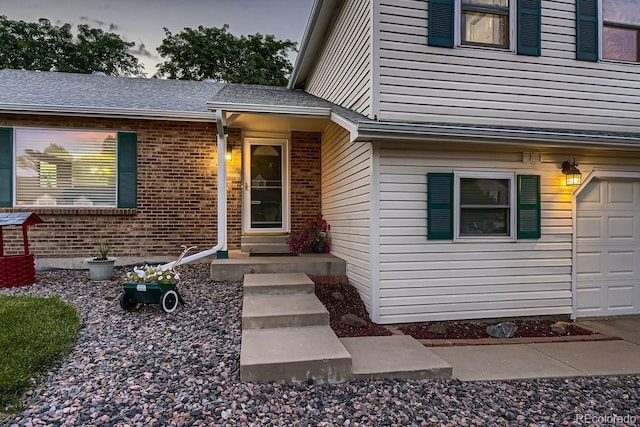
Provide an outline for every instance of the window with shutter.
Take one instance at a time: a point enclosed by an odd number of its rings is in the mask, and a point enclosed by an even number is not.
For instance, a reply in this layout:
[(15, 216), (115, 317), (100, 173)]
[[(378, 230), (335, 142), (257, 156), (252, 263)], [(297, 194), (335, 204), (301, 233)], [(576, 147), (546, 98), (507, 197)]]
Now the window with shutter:
[[(15, 195), (0, 188), (2, 203), (24, 207), (35, 206), (60, 207), (136, 207), (136, 134), (128, 132), (68, 129), (17, 128), (10, 131), (13, 147), (6, 157), (0, 156), (9, 161), (9, 169), (0, 165), (0, 174), (7, 173), (15, 180)], [(0, 136), (0, 150), (6, 150), (6, 136)]]
[[(517, 21), (517, 44), (516, 49), (518, 54), (539, 56), (541, 52), (541, 0), (429, 0), (428, 43), (433, 46), (448, 47), (454, 47), (456, 35), (459, 37), (458, 44), (492, 47), (504, 49), (514, 49), (511, 31), (512, 21)], [(517, 17), (513, 18), (514, 10), (514, 5), (517, 5)], [(456, 14), (460, 15), (456, 22)]]
[(536, 175), (516, 175), (512, 173), (493, 173), (469, 171), (462, 171), (454, 173), (427, 173), (427, 231), (429, 240), (509, 240), (535, 238), (541, 238), (540, 220), (540, 177)]

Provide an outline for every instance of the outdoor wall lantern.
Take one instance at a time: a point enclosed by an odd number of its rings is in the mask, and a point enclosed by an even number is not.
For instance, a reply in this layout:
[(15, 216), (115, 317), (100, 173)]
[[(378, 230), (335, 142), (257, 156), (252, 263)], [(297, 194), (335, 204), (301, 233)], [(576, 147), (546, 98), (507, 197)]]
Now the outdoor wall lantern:
[(231, 161), (232, 159), (232, 146), (229, 144), (227, 144), (226, 155), (226, 159), (227, 161)]
[(577, 166), (579, 165), (574, 161), (569, 160), (562, 162), (562, 171), (566, 178), (566, 185), (569, 186), (581, 185), (582, 175), (580, 171)]

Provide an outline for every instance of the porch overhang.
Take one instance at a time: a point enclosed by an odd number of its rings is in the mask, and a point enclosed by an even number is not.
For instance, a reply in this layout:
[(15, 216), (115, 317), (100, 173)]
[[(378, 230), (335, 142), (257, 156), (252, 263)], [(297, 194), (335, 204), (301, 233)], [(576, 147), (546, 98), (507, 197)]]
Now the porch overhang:
[(323, 131), (332, 117), (331, 108), (283, 105), (246, 104), (213, 102), (208, 104), (208, 108), (213, 111), (222, 111), (227, 114), (227, 126), (245, 129), (268, 131), (297, 130), (306, 131)]

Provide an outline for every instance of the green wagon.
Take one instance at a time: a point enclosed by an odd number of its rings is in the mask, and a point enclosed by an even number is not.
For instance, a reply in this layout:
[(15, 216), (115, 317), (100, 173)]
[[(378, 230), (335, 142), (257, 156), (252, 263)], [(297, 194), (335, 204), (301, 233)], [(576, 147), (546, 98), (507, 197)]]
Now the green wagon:
[[(178, 283), (130, 282), (123, 283), (123, 290), (119, 298), (119, 302), (122, 309), (129, 311), (135, 309), (138, 304), (159, 304), (163, 311), (167, 313), (171, 313), (175, 311), (179, 304), (184, 304), (184, 301), (178, 292), (177, 287), (180, 281), (178, 278)], [(195, 246), (187, 247), (183, 245), (183, 250), (179, 257), (172, 265), (171, 270), (179, 277), (175, 269), (180, 263), (185, 255), (192, 249), (196, 248)]]

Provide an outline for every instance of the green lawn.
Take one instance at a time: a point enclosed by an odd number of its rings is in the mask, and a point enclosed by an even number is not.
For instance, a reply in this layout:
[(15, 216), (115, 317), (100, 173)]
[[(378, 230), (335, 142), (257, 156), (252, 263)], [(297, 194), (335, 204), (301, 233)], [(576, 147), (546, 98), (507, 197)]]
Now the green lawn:
[(12, 412), (19, 409), (22, 395), (33, 383), (33, 379), (39, 374), (44, 372), (68, 353), (76, 341), (80, 325), (80, 319), (74, 307), (56, 297), (10, 296), (0, 294), (0, 412)]

